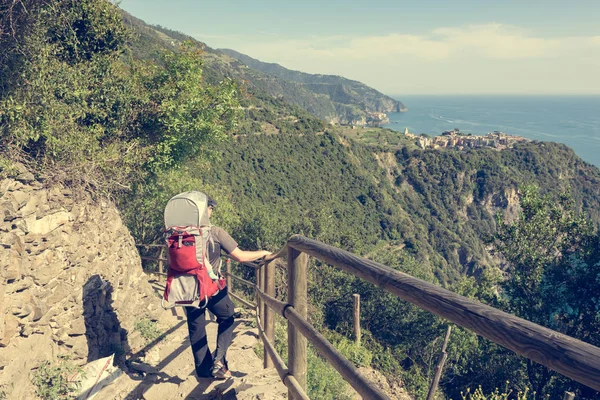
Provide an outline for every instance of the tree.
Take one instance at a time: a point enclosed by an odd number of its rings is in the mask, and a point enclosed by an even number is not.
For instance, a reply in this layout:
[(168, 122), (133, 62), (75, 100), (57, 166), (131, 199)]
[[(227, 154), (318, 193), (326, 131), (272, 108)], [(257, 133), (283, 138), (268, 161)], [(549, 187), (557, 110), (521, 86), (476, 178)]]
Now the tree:
[[(506, 259), (507, 279), (500, 284), (508, 301), (507, 311), (531, 321), (597, 345), (600, 332), (600, 303), (597, 286), (600, 281), (600, 253), (598, 249), (599, 239), (588, 218), (575, 210), (574, 203), (569, 193), (564, 193), (555, 201), (548, 195), (540, 195), (538, 187), (523, 187), (520, 200), (521, 210), (517, 221), (507, 222), (498, 217), (498, 229), (492, 240), (493, 247)], [(590, 390), (557, 376), (547, 368), (528, 360), (527, 369), (529, 382), (538, 394), (547, 393), (554, 397), (571, 386), (578, 386), (582, 397), (590, 396)]]
[(592, 227), (585, 216), (575, 212), (573, 202), (568, 193), (563, 193), (555, 203), (548, 195), (541, 196), (537, 187), (527, 186), (522, 189), (520, 201), (521, 211), (516, 222), (505, 222), (499, 214), (497, 220), (498, 228), (492, 242), (496, 251), (502, 254), (506, 261), (506, 269), (510, 278), (504, 281), (502, 286), (510, 302), (510, 311), (533, 322), (546, 325), (550, 323), (547, 300), (541, 296), (548, 290), (547, 273), (563, 262), (568, 256), (579, 252), (586, 241), (591, 237)]

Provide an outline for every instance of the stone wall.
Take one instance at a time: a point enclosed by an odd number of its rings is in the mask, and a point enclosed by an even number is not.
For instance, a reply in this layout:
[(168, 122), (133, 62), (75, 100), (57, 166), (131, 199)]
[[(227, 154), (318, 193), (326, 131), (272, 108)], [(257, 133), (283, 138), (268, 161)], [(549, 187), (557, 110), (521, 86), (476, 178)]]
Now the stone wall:
[(88, 197), (74, 199), (69, 189), (62, 187), (45, 188), (24, 171), (16, 180), (7, 179), (0, 181), (0, 394), (5, 393), (8, 398), (34, 398), (31, 378), (34, 369), (45, 360), (54, 362), (59, 354), (68, 354), (78, 365), (114, 353), (119, 355), (139, 349), (145, 342), (134, 329), (136, 321), (144, 317), (155, 319), (160, 306), (158, 294), (154, 292), (141, 268), (141, 262), (132, 237), (112, 204), (104, 202), (97, 204)]

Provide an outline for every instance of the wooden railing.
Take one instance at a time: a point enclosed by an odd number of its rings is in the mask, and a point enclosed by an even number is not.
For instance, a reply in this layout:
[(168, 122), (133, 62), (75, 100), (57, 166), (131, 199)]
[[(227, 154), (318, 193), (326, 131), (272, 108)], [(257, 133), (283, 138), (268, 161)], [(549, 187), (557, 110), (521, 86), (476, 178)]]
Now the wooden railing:
[[(273, 259), (287, 255), (288, 279), (288, 298), (286, 303), (275, 298), (274, 263), (271, 261), (263, 264), (245, 263), (256, 272), (256, 284), (242, 279), (232, 274), (229, 262), (226, 273), (230, 294), (237, 300), (257, 311), (258, 329), (265, 348), (264, 367), (275, 367), (288, 390), (288, 399), (306, 399), (307, 338), (318, 351), (364, 399), (388, 399), (388, 397), (361, 375), (350, 361), (346, 359), (307, 321), (307, 278), (308, 256), (312, 256), (374, 284), (391, 293), (437, 315), (474, 332), (496, 343), (593, 389), (600, 390), (600, 348), (532, 323), (380, 264), (345, 251), (299, 235), (293, 235)], [(274, 311), (288, 320), (288, 365), (286, 366), (274, 347)], [(234, 281), (242, 283), (254, 289), (256, 294), (256, 305), (233, 293)]]

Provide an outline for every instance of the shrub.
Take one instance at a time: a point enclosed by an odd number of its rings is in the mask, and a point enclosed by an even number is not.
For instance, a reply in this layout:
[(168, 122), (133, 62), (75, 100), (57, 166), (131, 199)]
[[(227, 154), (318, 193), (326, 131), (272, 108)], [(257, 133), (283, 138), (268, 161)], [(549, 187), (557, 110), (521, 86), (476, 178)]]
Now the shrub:
[(360, 367), (370, 367), (372, 359), (372, 355), (370, 351), (358, 344), (353, 341), (351, 341), (346, 338), (342, 338), (338, 343), (335, 343), (335, 347), (342, 353), (342, 355), (352, 362), (355, 366)]
[[(178, 53), (165, 53), (161, 64), (145, 63), (121, 57), (126, 50), (128, 32), (117, 7), (104, 0), (45, 0), (31, 9), (30, 22), (13, 26), (16, 31), (5, 40), (12, 43), (0, 57), (0, 154), (24, 163), (48, 180), (86, 189), (100, 195), (113, 195), (128, 190), (133, 183), (142, 181), (148, 175), (180, 165), (191, 157), (205, 156), (210, 153), (212, 144), (224, 141), (238, 114), (237, 87), (229, 79), (212, 86), (203, 82), (201, 51), (193, 42), (182, 46)], [(0, 42), (0, 55), (5, 46)]]
[(15, 165), (10, 159), (9, 157), (6, 157), (0, 154), (0, 179), (13, 176), (17, 174), (19, 172), (18, 171)]
[(307, 357), (307, 392), (309, 398), (316, 400), (325, 400), (336, 399), (341, 400), (350, 399), (348, 384), (343, 379), (339, 373), (326, 361), (316, 354), (316, 351), (309, 345)]

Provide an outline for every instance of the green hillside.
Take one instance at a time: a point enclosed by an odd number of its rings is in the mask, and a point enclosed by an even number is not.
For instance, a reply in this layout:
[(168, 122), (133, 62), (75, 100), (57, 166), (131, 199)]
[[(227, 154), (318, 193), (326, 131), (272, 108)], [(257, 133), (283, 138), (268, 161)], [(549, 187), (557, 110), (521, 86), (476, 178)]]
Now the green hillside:
[(500, 152), (489, 149), (470, 150), (466, 152), (453, 150), (410, 150), (406, 147), (396, 151), (370, 148), (328, 130), (324, 135), (286, 135), (241, 137), (222, 150), (218, 168), (205, 178), (207, 183), (226, 187), (236, 194), (235, 204), (241, 215), (253, 213), (253, 208), (262, 205), (269, 208), (271, 217), (282, 216), (273, 224), (281, 234), (277, 237), (264, 237), (259, 239), (276, 247), (288, 234), (300, 233), (352, 250), (366, 251), (382, 241), (404, 248), (441, 281), (448, 283), (465, 274), (472, 275), (486, 266), (495, 265), (484, 245), (484, 239), (495, 231), (495, 214), (509, 210), (514, 216), (518, 206), (517, 192), (522, 185), (534, 184), (555, 195), (568, 188), (581, 207), (596, 221), (600, 221), (600, 171), (583, 162), (566, 146), (553, 143), (528, 143)]
[[(365, 112), (379, 112), (383, 113), (407, 111), (406, 107), (401, 103), (359, 82), (347, 79), (343, 77), (331, 75), (311, 74), (290, 70), (273, 63), (265, 63), (230, 49), (218, 49), (222, 52), (238, 60), (253, 69), (294, 84), (298, 87), (294, 94), (273, 87), (269, 88), (271, 95), (280, 95), (293, 104), (307, 102), (297, 93), (304, 89), (320, 97), (325, 96), (340, 110), (345, 106), (360, 106)], [(325, 112), (311, 106), (312, 112), (326, 119), (332, 118)]]
[[(123, 11), (125, 21), (136, 33), (131, 45), (135, 58), (155, 58), (156, 52), (164, 49), (177, 50), (178, 45), (188, 39), (202, 45), (204, 51), (205, 77), (209, 82), (214, 83), (226, 78), (231, 78), (241, 83), (249, 95), (249, 103), (259, 107), (264, 103), (260, 100), (266, 95), (278, 102), (277, 107), (285, 107), (288, 115), (308, 113), (326, 122), (341, 124), (377, 124), (379, 116), (375, 113), (395, 112), (407, 110), (403, 104), (359, 82), (335, 76), (309, 74), (288, 70), (277, 65), (273, 68), (264, 68), (266, 64), (230, 50), (216, 50), (181, 33), (158, 26), (151, 26)], [(302, 119), (306, 118), (302, 115), (298, 115)]]
[[(466, 151), (402, 149), (393, 151), (362, 145), (332, 131), (321, 135), (264, 135), (241, 137), (222, 150), (220, 160), (213, 173), (201, 177), (207, 187), (226, 188), (239, 220), (229, 228), (245, 248), (268, 247), (275, 250), (292, 234), (299, 233), (365, 256), (410, 274), (508, 309), (505, 297), (497, 298), (500, 273), (497, 267), (505, 268), (504, 261), (491, 254), (487, 240), (497, 232), (496, 214), (500, 212), (513, 222), (519, 213), (519, 192), (528, 185), (536, 185), (553, 200), (568, 189), (578, 208), (584, 210), (595, 226), (599, 222), (600, 192), (600, 170), (584, 162), (565, 146), (553, 143), (526, 143), (504, 151), (482, 149)], [(423, 396), (429, 381), (425, 375), (435, 347), (429, 347), (443, 336), (444, 322), (361, 281), (317, 262), (312, 266), (309, 289), (314, 321), (343, 334), (351, 335), (351, 293), (359, 293), (367, 308), (362, 317), (370, 338), (368, 348), (379, 358), (375, 365), (394, 376), (402, 376), (417, 397)], [(514, 390), (525, 383), (523, 360), (469, 333), (458, 330), (454, 332), (445, 392), (458, 397), (460, 391), (481, 384), (487, 393), (509, 381)], [(536, 322), (560, 329), (543, 315), (536, 314)], [(388, 355), (401, 364), (392, 363), (380, 346), (394, 350)]]

